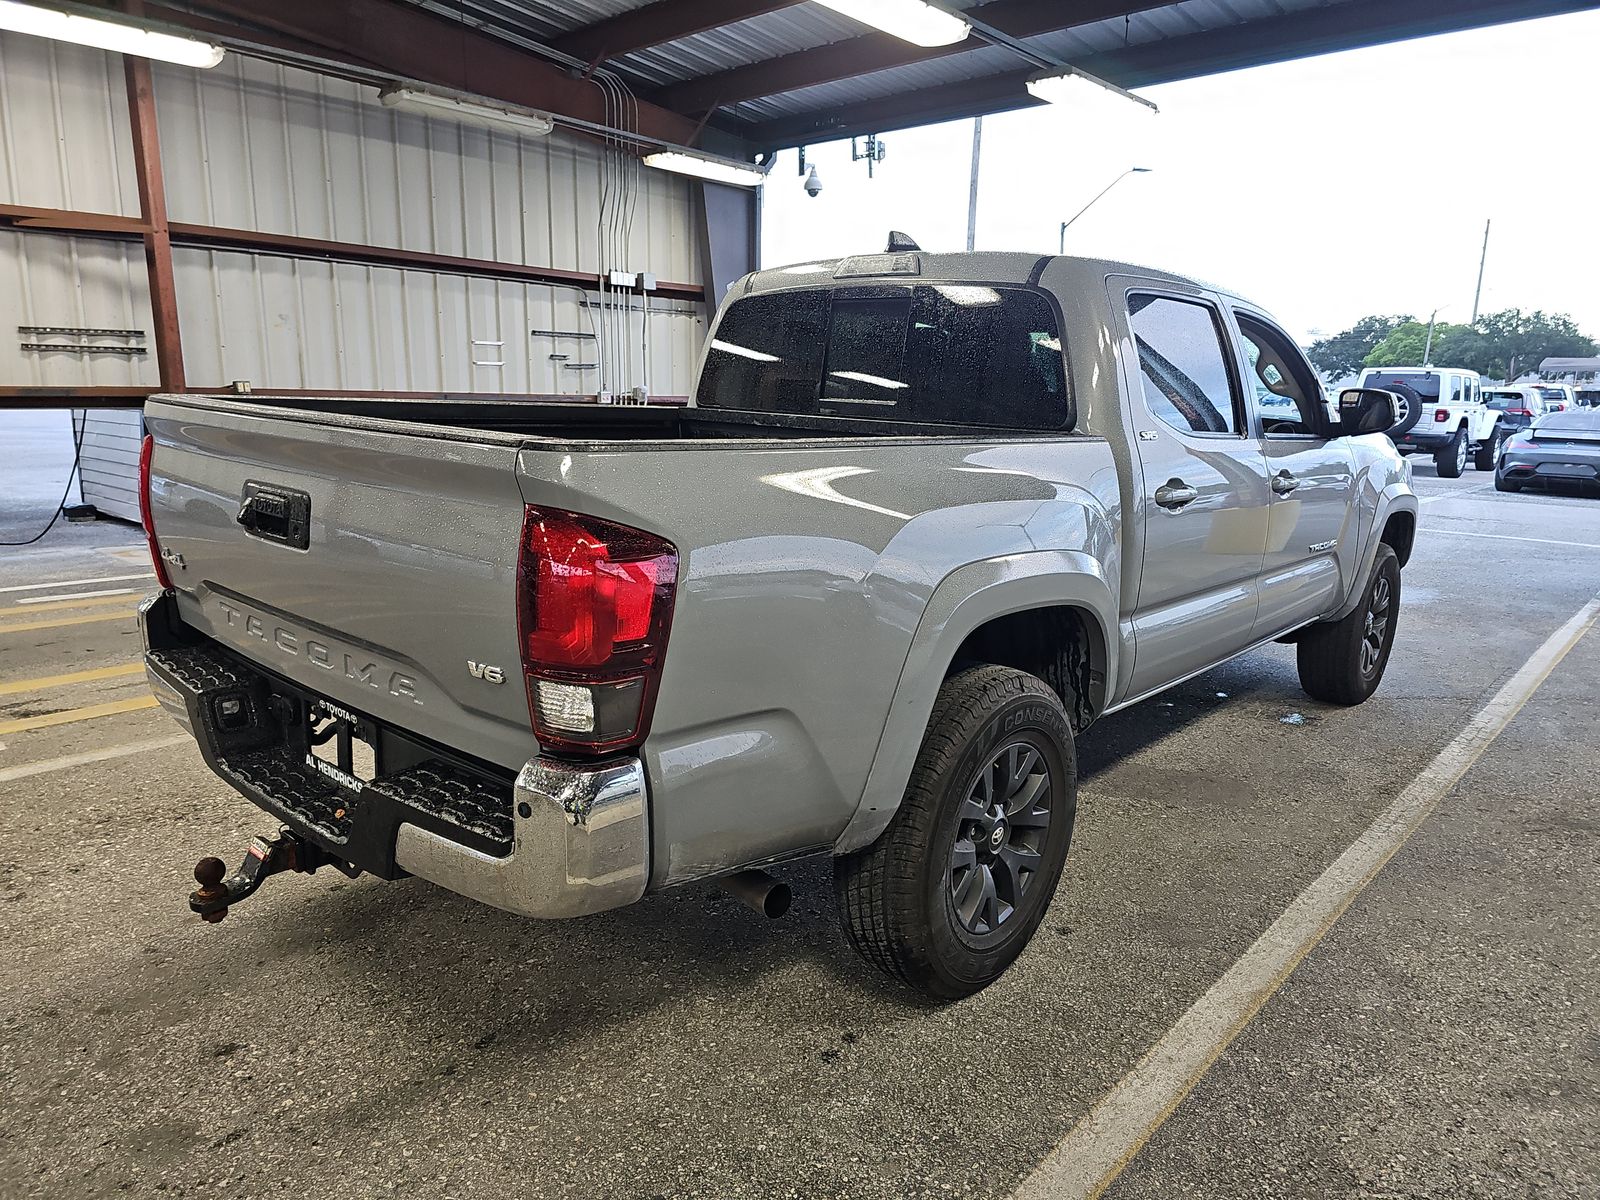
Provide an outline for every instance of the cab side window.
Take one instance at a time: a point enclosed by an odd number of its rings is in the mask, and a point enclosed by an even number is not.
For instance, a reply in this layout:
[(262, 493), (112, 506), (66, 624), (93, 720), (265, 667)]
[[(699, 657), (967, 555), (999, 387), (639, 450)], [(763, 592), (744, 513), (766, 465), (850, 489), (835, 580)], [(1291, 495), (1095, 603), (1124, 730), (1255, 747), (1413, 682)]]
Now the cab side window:
[(1315, 435), (1322, 429), (1322, 391), (1317, 379), (1292, 341), (1282, 331), (1247, 313), (1235, 311), (1250, 368), (1249, 384), (1263, 432), (1267, 435)]
[(1234, 385), (1227, 361), (1227, 344), (1215, 309), (1201, 302), (1144, 294), (1131, 294), (1128, 299), (1130, 326), (1138, 352), (1144, 399), (1153, 416), (1182, 433), (1239, 437), (1241, 429), (1236, 410)]

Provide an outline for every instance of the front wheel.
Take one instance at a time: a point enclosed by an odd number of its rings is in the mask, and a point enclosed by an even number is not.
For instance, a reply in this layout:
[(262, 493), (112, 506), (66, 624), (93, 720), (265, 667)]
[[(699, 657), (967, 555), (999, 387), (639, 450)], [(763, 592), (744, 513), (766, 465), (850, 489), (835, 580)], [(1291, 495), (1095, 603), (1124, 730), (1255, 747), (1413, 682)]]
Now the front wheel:
[(1435, 464), (1438, 475), (1443, 478), (1458, 478), (1463, 474), (1467, 459), (1467, 437), (1465, 429), (1458, 430), (1449, 443), (1439, 449), (1435, 455)]
[(1481, 443), (1474, 457), (1474, 468), (1479, 471), (1490, 471), (1496, 468), (1501, 447), (1505, 437), (1504, 431), (1497, 426), (1485, 441)]
[(1397, 555), (1390, 545), (1381, 544), (1361, 604), (1344, 619), (1315, 625), (1297, 643), (1298, 669), (1303, 689), (1314, 699), (1346, 706), (1361, 703), (1373, 693), (1380, 683), (1393, 647), (1400, 596), (1400, 569)]
[(998, 978), (1032, 938), (1057, 887), (1071, 839), (1077, 796), (1075, 751), (1071, 726), (1059, 697), (1038, 677), (999, 666), (976, 666), (953, 675), (942, 684), (903, 802), (887, 829), (870, 848), (834, 859), (835, 893), (845, 931), (857, 952), (890, 975), (945, 1001), (973, 994)]

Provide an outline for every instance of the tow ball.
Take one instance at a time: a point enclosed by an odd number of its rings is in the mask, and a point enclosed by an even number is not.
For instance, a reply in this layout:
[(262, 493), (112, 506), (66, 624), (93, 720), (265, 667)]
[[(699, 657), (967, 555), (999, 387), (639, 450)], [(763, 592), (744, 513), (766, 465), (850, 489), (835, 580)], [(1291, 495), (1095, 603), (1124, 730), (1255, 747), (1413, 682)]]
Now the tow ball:
[(195, 866), (193, 875), (200, 888), (189, 895), (189, 907), (208, 923), (221, 922), (231, 907), (256, 892), (269, 876), (286, 871), (313, 873), (321, 866), (331, 865), (352, 879), (360, 874), (360, 870), (326, 853), (316, 846), (299, 838), (286, 828), (273, 837), (258, 835), (252, 838), (241, 865), (229, 875), (224, 861), (216, 857), (202, 858)]

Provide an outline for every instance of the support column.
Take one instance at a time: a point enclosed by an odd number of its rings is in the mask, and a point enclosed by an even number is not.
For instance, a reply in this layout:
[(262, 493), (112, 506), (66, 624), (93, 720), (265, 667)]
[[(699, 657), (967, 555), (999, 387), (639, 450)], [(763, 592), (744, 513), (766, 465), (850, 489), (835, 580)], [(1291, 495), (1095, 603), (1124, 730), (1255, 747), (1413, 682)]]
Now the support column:
[(143, 234), (154, 328), (153, 336), (162, 392), (181, 392), (186, 388), (177, 309), (171, 244), (150, 65), (147, 59), (124, 55), (124, 60), (136, 175), (142, 219), (147, 229)]
[(759, 258), (757, 216), (758, 201), (755, 190), (708, 182), (700, 185), (702, 226), (702, 278), (708, 322), (715, 313), (730, 284), (742, 276), (757, 269)]

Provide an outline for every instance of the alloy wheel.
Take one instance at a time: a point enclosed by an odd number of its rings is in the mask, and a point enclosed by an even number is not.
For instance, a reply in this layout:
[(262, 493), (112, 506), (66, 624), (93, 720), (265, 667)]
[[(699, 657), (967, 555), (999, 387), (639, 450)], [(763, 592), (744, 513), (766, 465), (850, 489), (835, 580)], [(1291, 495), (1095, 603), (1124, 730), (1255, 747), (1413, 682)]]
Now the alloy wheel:
[(1369, 677), (1375, 672), (1382, 656), (1390, 617), (1391, 589), (1389, 578), (1380, 573), (1374, 581), (1365, 617), (1363, 638), (1360, 653), (1360, 665), (1363, 675)]
[(960, 822), (947, 873), (948, 892), (957, 919), (967, 932), (979, 935), (993, 933), (1015, 914), (1042, 865), (1042, 856), (1051, 816), (1052, 778), (1042, 752), (1026, 741), (1014, 741), (998, 750), (973, 782), (958, 814)]

